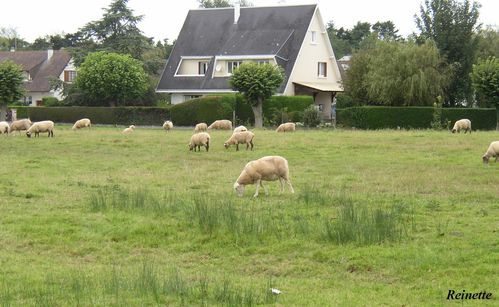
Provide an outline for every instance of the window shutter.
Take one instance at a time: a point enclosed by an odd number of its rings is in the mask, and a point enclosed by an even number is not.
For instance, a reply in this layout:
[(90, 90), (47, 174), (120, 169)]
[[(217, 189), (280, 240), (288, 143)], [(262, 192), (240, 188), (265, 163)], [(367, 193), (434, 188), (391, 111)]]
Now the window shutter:
[(69, 82), (69, 71), (65, 70), (64, 73), (64, 82)]

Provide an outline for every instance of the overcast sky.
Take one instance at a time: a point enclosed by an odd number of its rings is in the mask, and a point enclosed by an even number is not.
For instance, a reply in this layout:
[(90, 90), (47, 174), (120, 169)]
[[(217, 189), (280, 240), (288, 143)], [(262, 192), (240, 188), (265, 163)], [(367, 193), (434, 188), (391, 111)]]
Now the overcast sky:
[[(0, 0), (0, 27), (11, 27), (16, 29), (21, 37), (32, 43), (35, 38), (49, 34), (68, 33), (74, 32), (88, 22), (100, 19), (103, 13), (102, 9), (108, 6), (113, 0)], [(416, 31), (414, 19), (414, 14), (419, 12), (419, 6), (425, 0), (329, 0), (303, 1), (297, 0), (277, 1), (249, 0), (256, 6), (276, 5), (280, 3), (289, 4), (303, 4), (318, 3), (325, 23), (332, 19), (337, 27), (351, 28), (358, 21), (364, 21), (371, 22), (392, 20), (400, 31), (399, 33), (404, 36)], [(129, 5), (136, 15), (145, 15), (139, 26), (146, 36), (153, 37), (157, 40), (167, 38), (171, 41), (177, 37), (189, 9), (198, 9), (198, 2), (194, 0), (178, 0), (174, 1), (158, 0), (129, 0)], [(480, 22), (485, 25), (499, 26), (499, 0), (480, 0), (482, 7), (480, 11)]]

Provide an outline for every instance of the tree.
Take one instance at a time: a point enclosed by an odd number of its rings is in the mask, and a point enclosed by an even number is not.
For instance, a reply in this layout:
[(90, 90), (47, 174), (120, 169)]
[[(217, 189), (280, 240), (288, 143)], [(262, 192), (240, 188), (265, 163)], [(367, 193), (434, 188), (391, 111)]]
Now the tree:
[(255, 127), (260, 129), (263, 125), (263, 113), (262, 109), (263, 101), (271, 97), (282, 83), (284, 79), (284, 73), (281, 67), (270, 64), (245, 63), (238, 67), (234, 72), (229, 81), (232, 88), (237, 91), (241, 92), (246, 101), (251, 105), (255, 119)]
[(24, 96), (23, 79), (22, 68), (14, 63), (10, 61), (0, 62), (0, 103), (1, 107), (0, 114), (0, 121), (5, 121), (6, 117), (7, 109), (7, 104), (10, 103), (15, 102)]
[[(229, 0), (198, 0), (199, 6), (199, 7), (204, 8), (213, 8), (230, 7), (232, 6)], [(252, 6), (252, 2), (245, 0), (240, 0), (239, 2), (241, 7), (245, 7)]]
[(141, 63), (130, 56), (113, 53), (101, 52), (96, 52), (88, 55), (80, 67), (75, 86), (85, 94), (89, 98), (93, 100), (95, 104), (106, 103), (110, 106), (125, 105), (127, 100), (139, 97), (147, 90), (148, 80)]
[(477, 42), (477, 38), (474, 32), (480, 27), (477, 23), (480, 5), (475, 2), (471, 5), (469, 0), (464, 0), (463, 4), (455, 0), (425, 0), (424, 5), (420, 5), (420, 16), (415, 16), (417, 27), (420, 30), (419, 41), (422, 42), (429, 39), (433, 40), (443, 56), (454, 71), (453, 75), (448, 86), (444, 91), (444, 104), (448, 106), (453, 106), (466, 103), (471, 100), (472, 92), (470, 79), (469, 75), (471, 71), (475, 58)]
[(16, 29), (11, 27), (9, 28), (2, 27), (1, 29), (0, 27), (0, 50), (3, 50), (8, 51), (12, 48), (16, 50), (20, 50), (29, 49), (30, 45), (29, 42), (26, 41), (20, 37)]
[(490, 26), (481, 30), (478, 34), (477, 60), (478, 59), (486, 59), (489, 57), (494, 57), (499, 58), (499, 29)]
[(400, 35), (397, 34), (399, 30), (397, 29), (392, 21), (387, 21), (383, 22), (377, 22), (371, 26), (374, 33), (376, 33), (378, 39), (383, 40), (397, 40), (401, 39)]
[(499, 130), (499, 59), (490, 56), (487, 60), (480, 60), (477, 64), (473, 65), (473, 69), (471, 74), (471, 78), (473, 86), (474, 87), (479, 105), (487, 107), (496, 107), (497, 119), (497, 123), (496, 130)]

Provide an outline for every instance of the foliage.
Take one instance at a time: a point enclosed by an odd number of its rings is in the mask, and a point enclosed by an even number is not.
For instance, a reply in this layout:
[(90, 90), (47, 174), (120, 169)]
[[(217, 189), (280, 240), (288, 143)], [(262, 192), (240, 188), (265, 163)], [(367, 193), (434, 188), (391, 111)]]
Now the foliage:
[(30, 45), (29, 43), (20, 37), (18, 33), (16, 28), (10, 27), (0, 27), (0, 51), (10, 51), (12, 48), (16, 50), (24, 50), (29, 49)]
[(499, 28), (490, 26), (489, 26), (484, 29), (482, 29), (478, 32), (477, 59), (487, 59), (488, 57), (492, 57), (499, 58)]
[(147, 90), (147, 77), (140, 62), (126, 55), (102, 52), (97, 52), (88, 55), (79, 70), (75, 85), (86, 94), (90, 99), (94, 99), (94, 103), (99, 104), (108, 104), (111, 106), (124, 105), (127, 100), (140, 97)]
[[(356, 107), (337, 110), (337, 116), (338, 124), (343, 126), (364, 129), (394, 129), (398, 128), (415, 129), (427, 129), (432, 127), (433, 116), (435, 111), (433, 107), (390, 107), (368, 106)], [(442, 127), (446, 127), (449, 121), (454, 122), (465, 117), (471, 120), (473, 129), (484, 130), (491, 130), (495, 129), (496, 123), (495, 109), (461, 108), (441, 108)]]
[(244, 63), (234, 71), (233, 75), (230, 77), (229, 82), (233, 89), (240, 92), (251, 106), (253, 110), (255, 118), (255, 127), (260, 128), (263, 126), (263, 112), (262, 107), (263, 101), (271, 97), (282, 83), (284, 79), (284, 73), (281, 67), (268, 64), (261, 65), (256, 63)]
[(35, 40), (31, 45), (31, 49), (36, 50), (46, 50), (48, 49), (59, 50), (63, 48), (71, 47), (71, 42), (68, 35), (62, 34), (55, 34), (53, 35), (47, 35), (43, 37), (39, 37), (35, 39)]
[[(198, 4), (199, 2), (199, 7), (204, 8), (213, 8), (230, 7), (232, 6), (231, 1), (225, 0), (197, 0)], [(247, 0), (242, 0), (240, 1), (239, 2), (241, 7), (245, 7), (252, 6), (251, 2)]]
[(419, 41), (434, 40), (443, 57), (454, 71), (451, 79), (449, 85), (444, 88), (444, 104), (447, 106), (454, 106), (470, 102), (472, 94), (471, 85), (469, 74), (471, 71), (477, 48), (478, 39), (474, 32), (478, 27), (479, 3), (474, 1), (471, 5), (469, 0), (464, 0), (462, 3), (457, 0), (425, 0), (424, 4), (420, 8), (420, 16), (416, 16), (416, 24), (420, 32), (419, 37)]
[(397, 106), (419, 106), (430, 105), (441, 92), (446, 80), (446, 75), (443, 71), (441, 59), (435, 45), (430, 42), (420, 45), (409, 42), (383, 41), (377, 40), (367, 45), (352, 56), (350, 67), (346, 74), (345, 89), (354, 100), (369, 104), (379, 104)]
[(320, 125), (322, 121), (322, 113), (313, 105), (311, 105), (305, 109), (302, 114), (302, 120), (303, 124), (307, 127), (316, 127)]
[(499, 104), (499, 58), (490, 57), (486, 59), (478, 61), (478, 63), (474, 65), (471, 75), (472, 84), (476, 92), (476, 97), (478, 104), (482, 107), (494, 107)]
[(190, 100), (180, 104), (174, 105), (170, 108), (171, 115), (171, 119), (175, 125), (182, 126), (192, 126), (201, 122), (206, 122), (208, 125), (212, 122), (219, 119), (227, 119), (232, 120), (233, 111), (235, 102), (232, 96), (209, 96), (206, 97)]
[(22, 68), (18, 65), (10, 61), (5, 61), (0, 63), (0, 104), (1, 108), (0, 113), (0, 122), (6, 119), (7, 104), (15, 102), (23, 97), (24, 93), (23, 80)]
[(42, 105), (46, 107), (50, 107), (63, 106), (64, 104), (63, 102), (58, 100), (56, 97), (49, 96), (47, 97), (43, 97), (42, 100)]
[(442, 97), (438, 96), (433, 106), (433, 116), (432, 121), (430, 125), (432, 129), (436, 130), (440, 130), (443, 128), (442, 117)]

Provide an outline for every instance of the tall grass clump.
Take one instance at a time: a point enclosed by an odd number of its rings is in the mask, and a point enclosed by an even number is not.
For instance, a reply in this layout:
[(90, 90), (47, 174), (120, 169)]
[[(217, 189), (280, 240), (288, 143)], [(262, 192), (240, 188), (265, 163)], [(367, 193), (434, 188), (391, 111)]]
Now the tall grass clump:
[(345, 244), (352, 243), (362, 245), (367, 245), (388, 242), (396, 242), (400, 241), (407, 236), (408, 230), (407, 223), (413, 219), (409, 212), (404, 213), (400, 206), (394, 206), (389, 210), (378, 208), (370, 209), (364, 205), (355, 204), (351, 201), (347, 201), (340, 206), (338, 210), (338, 216), (335, 220), (325, 219), (323, 225), (323, 237), (328, 241), (338, 244)]
[(114, 188), (107, 187), (99, 189), (90, 195), (88, 203), (91, 211), (95, 212), (113, 210), (150, 212), (157, 213), (163, 213), (171, 208), (170, 204), (170, 200), (165, 197), (159, 197), (151, 191), (142, 188), (138, 188), (134, 190), (129, 190), (113, 187)]

